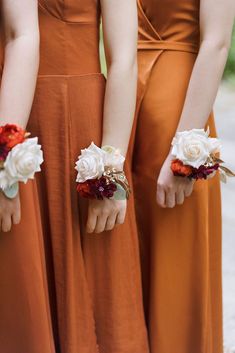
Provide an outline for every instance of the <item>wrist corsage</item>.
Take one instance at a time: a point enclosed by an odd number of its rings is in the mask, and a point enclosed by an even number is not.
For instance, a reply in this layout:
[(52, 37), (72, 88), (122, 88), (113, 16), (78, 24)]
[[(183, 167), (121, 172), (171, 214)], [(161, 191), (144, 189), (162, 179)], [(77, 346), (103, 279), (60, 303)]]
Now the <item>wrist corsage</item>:
[(129, 198), (130, 192), (130, 188), (126, 177), (122, 168), (124, 163), (125, 159), (121, 154), (120, 151), (110, 146), (105, 146), (101, 148), (98, 147), (92, 142), (89, 147), (81, 151), (81, 155), (79, 157), (75, 168), (78, 172), (76, 181), (78, 182), (77, 189), (78, 193), (83, 197), (86, 198), (103, 200), (105, 198), (113, 198), (116, 200), (124, 200)]
[(7, 124), (0, 127), (0, 188), (7, 198), (14, 198), (18, 192), (18, 183), (21, 182), (27, 183), (28, 179), (33, 179), (35, 173), (41, 170), (40, 167), (43, 161), (43, 155), (41, 147), (38, 143), (38, 138), (29, 138), (30, 134), (20, 127), (13, 124)]
[(227, 176), (235, 176), (233, 172), (223, 165), (224, 163), (217, 155), (220, 151), (221, 147), (221, 143), (219, 139), (209, 137), (209, 128), (206, 132), (204, 129), (193, 129), (188, 131), (178, 132), (177, 133), (172, 142), (172, 152), (171, 152), (173, 159), (171, 165), (171, 169), (174, 175), (196, 180), (201, 179), (207, 179), (209, 175), (218, 171), (223, 182), (226, 182)]

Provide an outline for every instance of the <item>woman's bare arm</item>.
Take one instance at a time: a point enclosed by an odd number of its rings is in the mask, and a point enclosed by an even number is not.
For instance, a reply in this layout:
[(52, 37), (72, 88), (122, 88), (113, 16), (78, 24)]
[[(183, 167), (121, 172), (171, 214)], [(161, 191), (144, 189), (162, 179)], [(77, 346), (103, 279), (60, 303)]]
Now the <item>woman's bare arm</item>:
[[(39, 58), (39, 38), (37, 8), (37, 0), (1, 0), (1, 15), (4, 23), (5, 49), (4, 67), (1, 80), (0, 97), (0, 125), (7, 123), (14, 123), (24, 127), (26, 126), (29, 116), (33, 99), (37, 74)], [(7, 232), (11, 230), (12, 224), (19, 224), (21, 216), (20, 201), (18, 194), (14, 199), (7, 199), (4, 194), (0, 191), (0, 231)]]
[[(188, 88), (184, 105), (178, 126), (177, 131), (189, 130), (193, 128), (204, 128), (206, 124), (213, 107), (226, 62), (230, 45), (232, 31), (235, 11), (235, 4), (234, 0), (200, 0), (200, 21), (201, 43), (199, 52), (192, 73)], [(172, 157), (170, 151), (171, 146), (169, 146), (169, 153), (163, 165), (158, 179), (157, 192), (157, 201), (161, 207), (173, 207), (177, 204), (182, 204), (186, 196), (190, 196), (193, 190), (193, 182), (185, 178), (177, 178), (173, 176), (170, 168)]]
[(1, 3), (5, 37), (5, 51), (4, 68), (1, 82), (0, 97), (0, 123), (16, 123), (22, 127), (26, 127), (30, 112), (34, 95), (37, 74), (39, 61), (39, 40), (37, 0), (2, 0)]
[[(128, 146), (133, 123), (136, 100), (137, 72), (137, 13), (136, 0), (101, 0), (105, 49), (107, 60), (108, 71), (104, 107), (103, 136), (102, 141), (102, 145), (110, 145), (119, 149), (124, 156), (126, 154)], [(116, 224), (123, 224), (125, 217), (127, 204), (126, 200), (119, 201), (108, 199), (101, 200), (90, 200), (88, 213), (87, 230), (90, 233), (94, 232), (99, 233), (104, 231), (113, 229)]]
[(129, 142), (133, 122), (136, 100), (137, 66), (136, 51), (137, 53), (137, 13), (135, 0), (101, 0), (104, 34), (104, 39), (108, 70), (104, 109), (103, 138), (102, 145), (112, 145), (120, 149), (123, 154), (126, 154)]
[(187, 130), (194, 128), (204, 128), (212, 110), (213, 106), (222, 76), (228, 55), (235, 13), (235, 0), (200, 0), (200, 20), (201, 42), (199, 53), (194, 66), (191, 77), (184, 106), (178, 128), (178, 131)]

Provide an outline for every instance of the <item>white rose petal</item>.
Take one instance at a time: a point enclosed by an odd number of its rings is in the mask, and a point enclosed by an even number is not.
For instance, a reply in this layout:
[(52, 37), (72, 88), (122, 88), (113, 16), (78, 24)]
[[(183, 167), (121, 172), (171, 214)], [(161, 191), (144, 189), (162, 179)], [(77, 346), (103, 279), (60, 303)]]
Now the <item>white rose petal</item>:
[(220, 152), (222, 145), (221, 146), (221, 141), (219, 139), (215, 138), (211, 138), (209, 139), (210, 149), (210, 153), (214, 153), (213, 154)]
[(215, 153), (219, 151), (221, 144), (219, 140), (214, 138), (209, 138), (209, 130), (206, 131), (202, 129), (193, 129), (189, 131), (178, 132), (172, 142), (172, 153), (173, 157), (178, 159), (182, 161), (185, 165), (189, 165), (195, 168), (197, 168), (204, 164), (207, 160), (211, 153)]
[(86, 149), (82, 150), (81, 155), (80, 155), (75, 168), (78, 172), (76, 181), (80, 183), (84, 182), (87, 180), (91, 179), (95, 179), (101, 177), (104, 171), (104, 160), (105, 152), (101, 149), (98, 147), (92, 142), (90, 146)]
[(122, 169), (125, 161), (125, 157), (121, 155), (120, 150), (116, 149), (111, 146), (105, 146), (102, 148), (105, 152), (104, 162), (105, 166), (110, 167), (117, 168), (117, 169), (121, 168)]
[(29, 138), (24, 142), (17, 145), (10, 151), (4, 164), (4, 170), (6, 174), (9, 179), (9, 186), (13, 185), (15, 182), (20, 181), (26, 183), (28, 179), (33, 179), (36, 172), (38, 172), (41, 170), (40, 166), (43, 162), (43, 154), (41, 149), (41, 145), (38, 144), (38, 138), (37, 137), (33, 138)]

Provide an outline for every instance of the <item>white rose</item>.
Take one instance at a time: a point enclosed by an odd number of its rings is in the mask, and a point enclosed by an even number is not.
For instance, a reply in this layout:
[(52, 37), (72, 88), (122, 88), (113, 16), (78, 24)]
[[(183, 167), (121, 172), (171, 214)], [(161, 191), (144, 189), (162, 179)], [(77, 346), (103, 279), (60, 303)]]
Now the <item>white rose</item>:
[(9, 186), (13, 185), (15, 182), (20, 181), (26, 183), (28, 179), (33, 179), (35, 173), (41, 170), (40, 166), (43, 161), (43, 154), (41, 149), (41, 145), (38, 144), (38, 138), (36, 137), (34, 138), (29, 138), (24, 142), (17, 145), (10, 151), (4, 164), (4, 170), (6, 174), (10, 181)]
[(84, 182), (87, 180), (91, 179), (95, 179), (101, 177), (104, 171), (104, 158), (105, 152), (101, 149), (98, 147), (92, 142), (90, 146), (86, 149), (82, 150), (81, 155), (80, 155), (75, 168), (78, 172), (76, 181), (80, 183)]
[(209, 130), (205, 131), (204, 129), (193, 129), (189, 131), (178, 132), (172, 142), (172, 155), (176, 158), (182, 161), (185, 165), (189, 165), (195, 168), (197, 168), (204, 164), (207, 160), (211, 153), (219, 152), (218, 151), (220, 148), (220, 142), (218, 139), (210, 138), (209, 135)]
[(105, 146), (101, 148), (105, 151), (104, 161), (104, 165), (110, 167), (116, 168), (119, 169), (123, 169), (123, 165), (125, 161), (125, 157), (121, 155), (120, 150), (113, 148), (115, 147), (109, 146)]

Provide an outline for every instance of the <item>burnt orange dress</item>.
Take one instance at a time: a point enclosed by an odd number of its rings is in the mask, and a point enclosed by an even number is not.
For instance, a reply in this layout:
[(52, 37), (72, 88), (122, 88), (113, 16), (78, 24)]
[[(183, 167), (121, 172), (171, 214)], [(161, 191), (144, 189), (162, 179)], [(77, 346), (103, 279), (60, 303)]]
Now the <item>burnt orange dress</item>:
[[(144, 318), (141, 284), (138, 242), (133, 199), (129, 203), (128, 212), (125, 224), (112, 231), (99, 235), (87, 235), (85, 229), (87, 203), (77, 197), (75, 180), (76, 174), (74, 166), (81, 149), (88, 146), (93, 140), (97, 145), (101, 143), (103, 107), (105, 80), (100, 71), (99, 44), (100, 5), (98, 0), (39, 0), (39, 12), (41, 39), (41, 59), (37, 89), (28, 128), (34, 136), (38, 136), (43, 147), (45, 160), (42, 171), (37, 177), (37, 185), (40, 208), (33, 219), (36, 202), (33, 198), (34, 193), (27, 184), (27, 193), (30, 203), (22, 199), (23, 219), (20, 228), (15, 227), (13, 234), (0, 236), (1, 265), (0, 274), (0, 306), (6, 305), (6, 309), (0, 314), (0, 351), (6, 353), (54, 353), (53, 345), (49, 346), (49, 341), (54, 344), (56, 353), (148, 353), (147, 335)], [(36, 242), (41, 221), (44, 249), (37, 256), (29, 242)], [(43, 281), (36, 271), (40, 265), (45, 254), (45, 265), (42, 270), (49, 288), (43, 288)], [(10, 265), (14, 274), (9, 276), (7, 263), (9, 256), (17, 259)], [(48, 325), (43, 335), (41, 318), (42, 314)], [(18, 256), (28, 239), (29, 243), (23, 254)], [(10, 315), (9, 303), (14, 302), (13, 311)], [(34, 229), (28, 228), (27, 222), (34, 223)], [(17, 322), (13, 322), (15, 310), (17, 314)], [(44, 306), (38, 306), (44, 297)], [(19, 292), (18, 287), (25, 293), (25, 297)], [(1, 266), (4, 258), (4, 272)], [(22, 309), (20, 320), (18, 313)], [(24, 272), (19, 276), (23, 267)]]
[[(222, 353), (222, 311), (221, 278), (221, 228), (220, 193), (219, 181), (217, 177), (210, 181), (197, 182), (192, 196), (185, 201), (184, 205), (169, 209), (161, 209), (156, 202), (156, 181), (164, 161), (169, 152), (172, 139), (175, 133), (182, 110), (193, 66), (197, 55), (199, 43), (199, 0), (138, 0), (139, 24), (139, 39), (138, 46), (139, 72), (138, 115), (133, 164), (134, 184), (142, 263), (144, 301), (147, 324), (149, 332), (151, 353)], [(211, 134), (215, 135), (213, 115), (209, 119)]]

